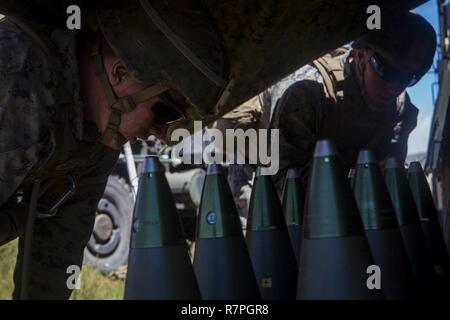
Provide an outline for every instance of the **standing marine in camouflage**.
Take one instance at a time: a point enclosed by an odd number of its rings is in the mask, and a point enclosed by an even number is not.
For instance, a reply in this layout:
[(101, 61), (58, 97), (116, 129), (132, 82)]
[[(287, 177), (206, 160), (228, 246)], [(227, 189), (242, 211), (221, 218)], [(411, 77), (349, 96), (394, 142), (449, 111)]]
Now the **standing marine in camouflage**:
[[(258, 122), (271, 113), (270, 127), (280, 129), (280, 169), (275, 177), (278, 190), (282, 190), (286, 172), (291, 167), (298, 166), (302, 171), (306, 182), (315, 144), (318, 139), (330, 139), (335, 142), (347, 169), (353, 168), (359, 149), (368, 148), (373, 150), (381, 161), (391, 154), (404, 163), (407, 152), (407, 144), (409, 133), (416, 127), (418, 110), (411, 102), (405, 89), (416, 84), (432, 65), (436, 44), (436, 35), (431, 25), (419, 15), (409, 13), (398, 17), (392, 24), (370, 32), (353, 42), (351, 49), (341, 48), (316, 60), (312, 63), (301, 68), (236, 109), (217, 122), (218, 128), (241, 127), (265, 127)], [(249, 123), (252, 118), (253, 124)]]
[[(53, 299), (68, 299), (71, 293), (66, 283), (68, 266), (81, 266), (84, 250), (92, 231), (97, 205), (104, 191), (108, 177), (118, 157), (120, 147), (127, 141), (146, 138), (151, 135), (164, 139), (172, 126), (194, 114), (201, 115), (215, 105), (222, 95), (228, 78), (228, 63), (221, 37), (211, 20), (202, 9), (187, 0), (183, 2), (182, 14), (168, 5), (169, 1), (135, 1), (125, 3), (127, 11), (120, 8), (99, 11), (97, 15), (98, 30), (76, 32), (63, 29), (56, 30), (30, 21), (22, 21), (11, 16), (1, 16), (0, 25), (0, 245), (20, 236), (19, 251), (14, 276), (14, 298)], [(195, 32), (188, 30), (187, 26), (195, 27)], [(183, 35), (182, 47), (178, 35)]]

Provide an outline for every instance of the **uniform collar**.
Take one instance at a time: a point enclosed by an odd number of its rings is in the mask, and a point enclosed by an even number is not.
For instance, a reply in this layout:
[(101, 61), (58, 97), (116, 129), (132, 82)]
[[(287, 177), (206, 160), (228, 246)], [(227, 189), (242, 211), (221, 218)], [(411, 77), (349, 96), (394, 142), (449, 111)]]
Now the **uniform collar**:
[(347, 95), (354, 96), (358, 96), (362, 99), (364, 100), (363, 96), (358, 83), (355, 72), (356, 72), (354, 64), (349, 61), (349, 57), (347, 56), (346, 56), (344, 62), (343, 60), (344, 66), (344, 76), (345, 82), (344, 80), (345, 94)]

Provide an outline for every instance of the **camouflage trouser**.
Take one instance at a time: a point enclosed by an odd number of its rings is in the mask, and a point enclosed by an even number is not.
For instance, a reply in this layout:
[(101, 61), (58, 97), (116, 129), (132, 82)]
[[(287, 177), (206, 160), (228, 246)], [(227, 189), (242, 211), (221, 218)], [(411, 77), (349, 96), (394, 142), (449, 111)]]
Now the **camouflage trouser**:
[[(54, 217), (43, 219), (36, 219), (34, 229), (34, 236), (31, 255), (29, 295), (30, 299), (68, 299), (73, 291), (67, 285), (68, 279), (74, 272), (68, 272), (68, 266), (77, 266), (81, 268), (85, 248), (92, 232), (97, 205), (104, 191), (108, 177), (117, 159), (117, 152), (111, 152), (105, 154), (88, 167), (80, 168), (74, 175), (77, 182), (76, 193), (65, 202)], [(16, 299), (20, 298), (21, 279), (24, 251), (24, 240), (22, 236), (19, 241), (19, 249), (14, 276), (15, 287), (12, 298)], [(65, 190), (65, 179), (56, 183), (39, 201), (51, 203)]]

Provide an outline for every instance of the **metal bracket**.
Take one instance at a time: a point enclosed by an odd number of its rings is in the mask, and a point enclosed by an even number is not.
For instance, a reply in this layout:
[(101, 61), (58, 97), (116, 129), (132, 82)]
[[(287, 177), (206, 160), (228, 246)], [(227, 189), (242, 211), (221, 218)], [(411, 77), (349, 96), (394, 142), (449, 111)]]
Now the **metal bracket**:
[(69, 185), (65, 192), (55, 201), (53, 205), (51, 205), (49, 209), (42, 211), (37, 210), (37, 217), (41, 219), (49, 218), (54, 216), (56, 215), (58, 211), (60, 206), (63, 205), (68, 198), (75, 193), (76, 189), (76, 186), (74, 178), (72, 176), (68, 175), (67, 177), (69, 181)]

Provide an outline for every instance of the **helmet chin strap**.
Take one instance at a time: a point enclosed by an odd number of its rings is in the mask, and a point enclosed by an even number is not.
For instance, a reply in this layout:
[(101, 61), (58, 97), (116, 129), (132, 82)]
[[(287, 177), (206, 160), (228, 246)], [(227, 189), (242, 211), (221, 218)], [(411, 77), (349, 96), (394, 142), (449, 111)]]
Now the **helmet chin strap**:
[(123, 145), (128, 141), (119, 131), (121, 120), (123, 113), (127, 113), (133, 111), (137, 105), (159, 95), (171, 88), (169, 86), (162, 84), (153, 85), (145, 88), (133, 95), (129, 95), (124, 97), (118, 97), (113, 90), (108, 78), (105, 68), (102, 54), (101, 45), (98, 46), (99, 50), (93, 53), (95, 69), (96, 74), (102, 86), (107, 99), (109, 108), (111, 110), (106, 128), (102, 133), (101, 142), (109, 147), (114, 140), (115, 140), (118, 145)]

